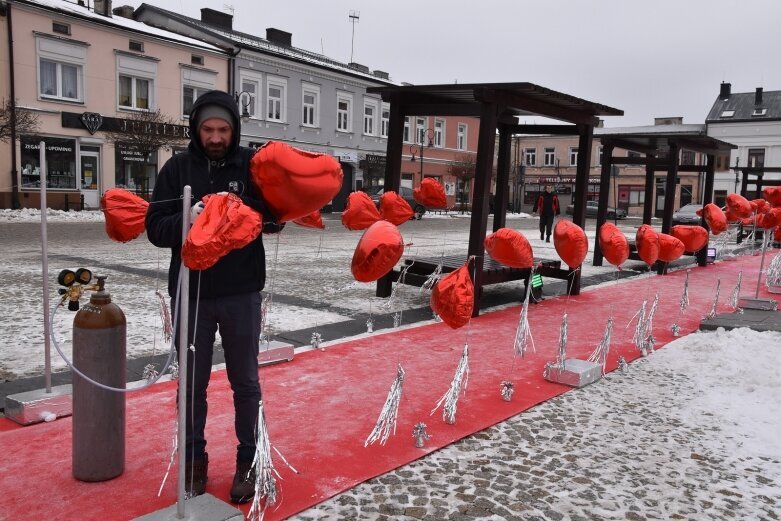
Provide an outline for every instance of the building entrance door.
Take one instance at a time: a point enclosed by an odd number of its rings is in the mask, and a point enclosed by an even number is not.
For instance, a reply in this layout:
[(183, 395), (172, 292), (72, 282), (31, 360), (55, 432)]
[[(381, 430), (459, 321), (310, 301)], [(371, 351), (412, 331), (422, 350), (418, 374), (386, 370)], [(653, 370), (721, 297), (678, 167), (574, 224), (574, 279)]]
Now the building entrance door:
[(84, 203), (85, 209), (97, 209), (99, 206), (99, 153), (95, 152), (86, 152), (82, 151), (80, 155), (80, 168), (81, 192), (84, 198)]

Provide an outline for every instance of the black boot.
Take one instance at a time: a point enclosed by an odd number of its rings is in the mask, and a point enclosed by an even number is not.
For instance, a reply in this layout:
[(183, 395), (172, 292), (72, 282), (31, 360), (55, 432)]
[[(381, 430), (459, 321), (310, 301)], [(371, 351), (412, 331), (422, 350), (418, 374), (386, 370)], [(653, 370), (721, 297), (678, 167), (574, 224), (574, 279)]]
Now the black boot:
[(250, 501), (254, 497), (255, 491), (255, 486), (256, 474), (255, 469), (251, 462), (238, 462), (236, 472), (234, 476), (233, 483), (230, 492), (231, 501), (238, 503), (245, 503)]
[(185, 461), (185, 491), (188, 497), (193, 497), (204, 494), (207, 481), (208, 481), (208, 454), (204, 454), (203, 459), (189, 460)]
[(550, 241), (550, 235), (548, 235), (545, 240), (545, 242), (549, 243)]

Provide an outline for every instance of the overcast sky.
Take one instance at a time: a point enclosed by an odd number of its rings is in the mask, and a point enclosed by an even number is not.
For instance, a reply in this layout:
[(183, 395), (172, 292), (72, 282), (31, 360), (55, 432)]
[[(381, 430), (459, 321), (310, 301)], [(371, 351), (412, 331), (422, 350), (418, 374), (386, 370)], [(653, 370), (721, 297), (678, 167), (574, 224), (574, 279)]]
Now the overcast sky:
[[(264, 37), (267, 26), (291, 32), (294, 46), (324, 54), (339, 61), (351, 61), (351, 10), (360, 13), (354, 36), (353, 61), (388, 72), (394, 81), (418, 84), (485, 82), (529, 82), (623, 110), (625, 116), (606, 118), (606, 127), (652, 124), (654, 117), (684, 116), (684, 123), (702, 123), (717, 95), (721, 81), (731, 82), (733, 92), (752, 92), (758, 87), (781, 91), (781, 0), (534, 0), (292, 0), (270, 2), (266, 0), (152, 0), (147, 3), (195, 17), (207, 6), (229, 12), (232, 5), (235, 29)], [(114, 5), (141, 5), (137, 0), (114, 0)]]

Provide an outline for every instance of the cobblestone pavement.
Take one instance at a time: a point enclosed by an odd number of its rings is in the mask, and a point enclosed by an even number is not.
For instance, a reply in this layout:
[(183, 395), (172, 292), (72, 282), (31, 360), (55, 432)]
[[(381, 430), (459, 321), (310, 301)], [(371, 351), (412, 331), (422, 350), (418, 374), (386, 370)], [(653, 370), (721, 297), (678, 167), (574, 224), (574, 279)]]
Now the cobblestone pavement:
[(678, 374), (655, 363), (653, 356), (633, 363), (625, 374), (614, 372), (587, 388), (573, 390), (401, 468), (365, 482), (292, 518), (300, 521), (322, 519), (361, 520), (396, 520), (401, 519), (446, 520), (669, 520), (776, 520), (781, 516), (781, 461), (741, 451), (739, 440), (723, 438), (717, 421), (707, 424), (681, 413), (684, 404), (701, 392), (687, 375)]

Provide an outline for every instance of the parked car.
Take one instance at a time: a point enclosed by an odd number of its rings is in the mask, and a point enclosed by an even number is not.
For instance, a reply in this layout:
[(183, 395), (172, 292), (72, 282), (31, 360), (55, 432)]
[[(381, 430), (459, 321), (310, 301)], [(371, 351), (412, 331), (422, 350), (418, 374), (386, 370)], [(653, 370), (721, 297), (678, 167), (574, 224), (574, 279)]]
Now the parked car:
[[(627, 212), (623, 209), (619, 208), (619, 210), (608, 206), (607, 211), (607, 219), (623, 219), (627, 217)], [(585, 214), (586, 218), (596, 218), (598, 211), (598, 201), (587, 201), (586, 205)], [(565, 213), (569, 215), (573, 215), (574, 209), (574, 204), (569, 204), (566, 208)]]
[[(426, 207), (415, 201), (413, 195), (413, 189), (406, 187), (400, 187), (398, 192), (401, 197), (409, 203), (414, 213), (414, 218), (420, 219), (426, 211)], [(379, 206), (380, 197), (384, 194), (384, 187), (375, 187), (369, 190), (368, 193), (375, 205)]]
[(696, 225), (701, 223), (701, 217), (695, 213), (704, 206), (701, 204), (692, 203), (684, 206), (672, 214), (672, 225)]

